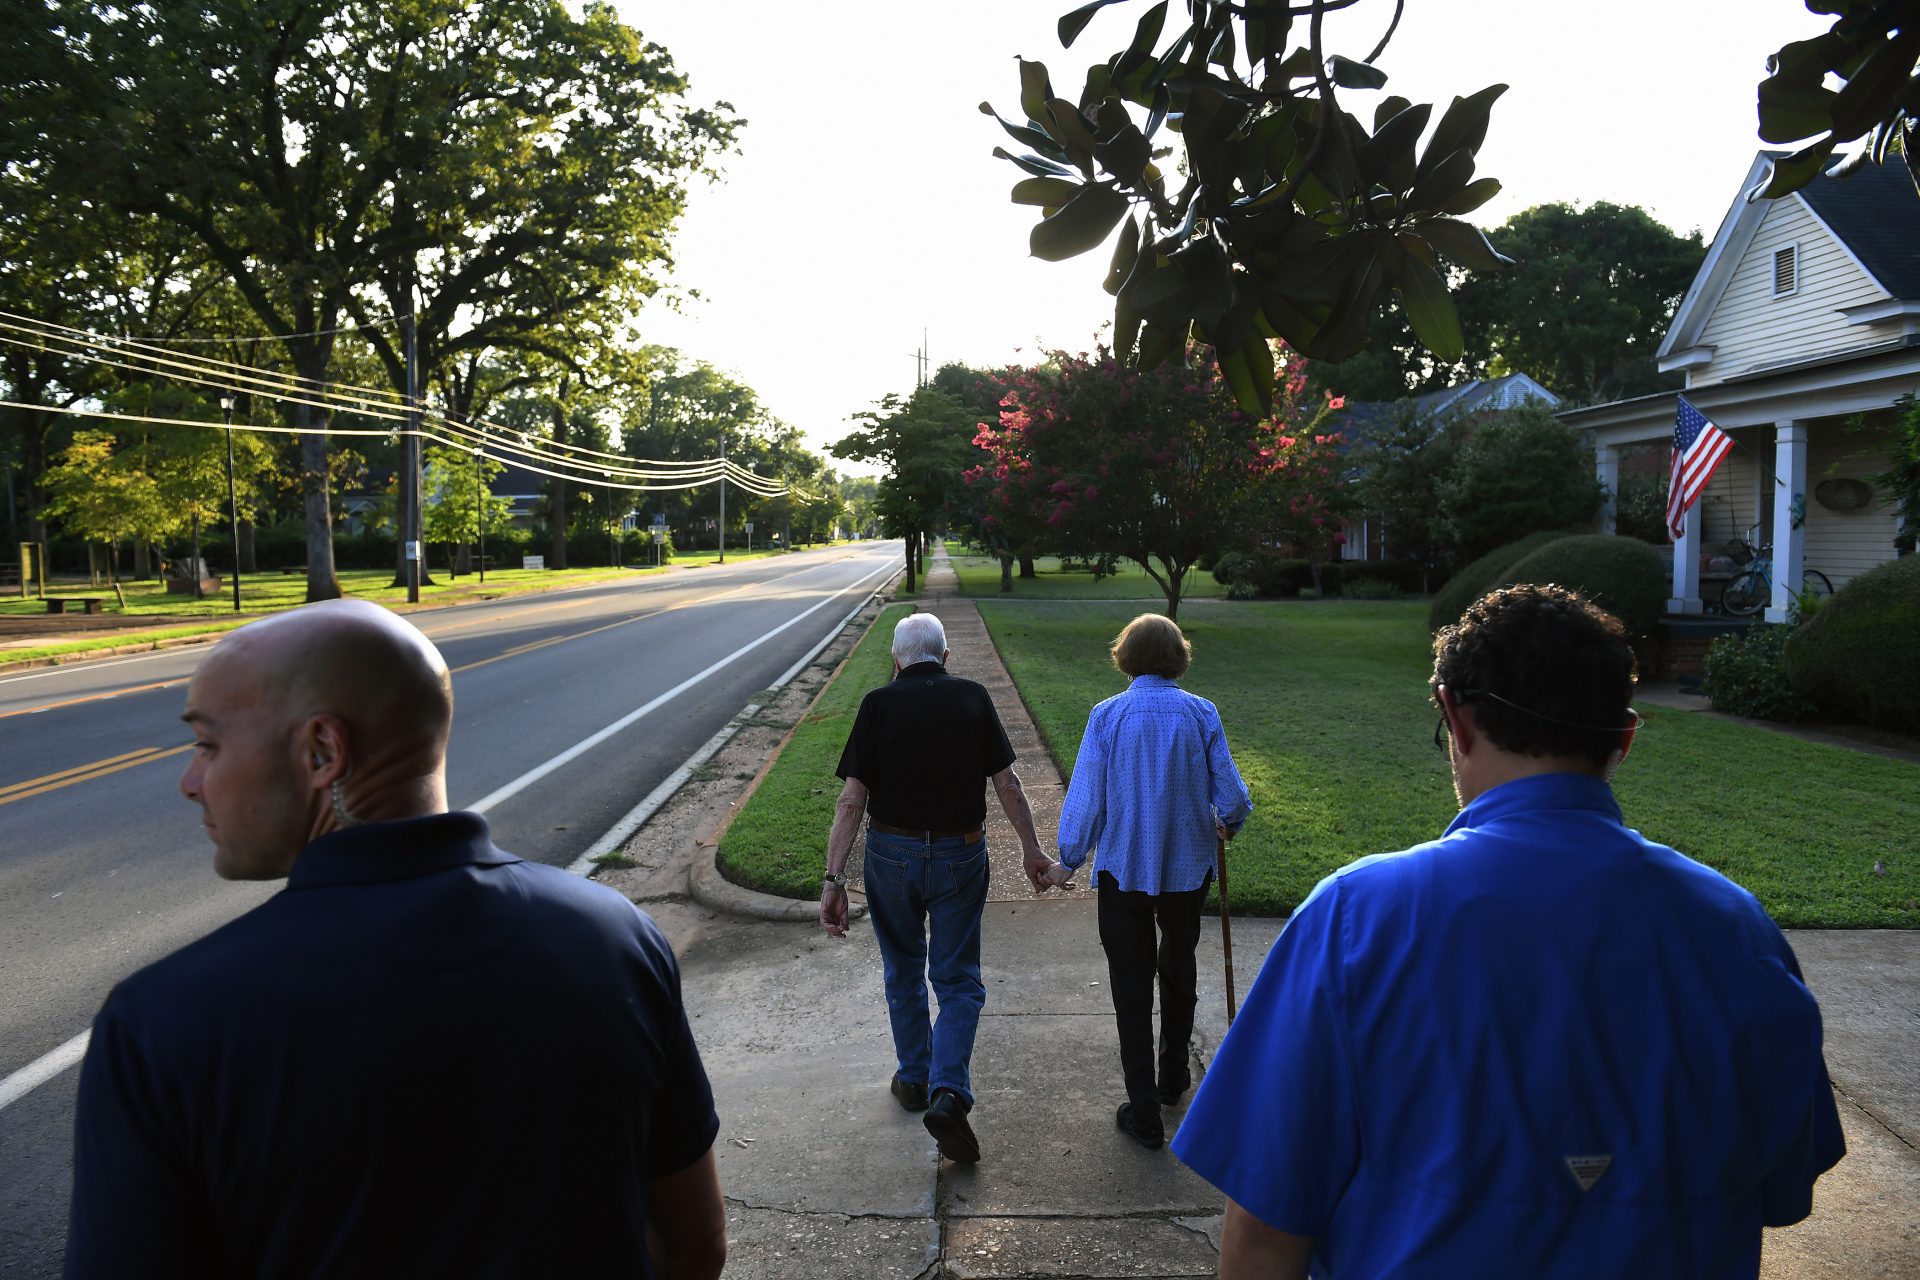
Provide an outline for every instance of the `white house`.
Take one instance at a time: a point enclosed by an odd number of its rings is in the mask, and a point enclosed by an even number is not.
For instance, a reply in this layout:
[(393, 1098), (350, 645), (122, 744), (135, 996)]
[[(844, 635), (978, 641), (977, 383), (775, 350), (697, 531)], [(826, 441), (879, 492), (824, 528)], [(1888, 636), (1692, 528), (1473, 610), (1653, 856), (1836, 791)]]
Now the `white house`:
[[(1662, 371), (1684, 371), (1687, 399), (1737, 442), (1688, 517), (1675, 554), (1670, 613), (1702, 613), (1700, 570), (1703, 551), (1758, 528), (1757, 542), (1774, 545), (1774, 593), (1766, 618), (1783, 622), (1805, 567), (1823, 571), (1835, 586), (1895, 556), (1896, 513), (1862, 478), (1887, 467), (1890, 406), (1904, 394), (1920, 393), (1920, 200), (1902, 164), (1868, 165), (1843, 180), (1825, 176), (1781, 199), (1748, 203), (1744, 193), (1761, 180), (1770, 154), (1758, 155), (1656, 354)], [(1618, 490), (1623, 454), (1656, 450), (1663, 470), (1670, 453), (1676, 406), (1671, 392), (1561, 413), (1559, 418), (1594, 441), (1599, 477), (1611, 493)]]

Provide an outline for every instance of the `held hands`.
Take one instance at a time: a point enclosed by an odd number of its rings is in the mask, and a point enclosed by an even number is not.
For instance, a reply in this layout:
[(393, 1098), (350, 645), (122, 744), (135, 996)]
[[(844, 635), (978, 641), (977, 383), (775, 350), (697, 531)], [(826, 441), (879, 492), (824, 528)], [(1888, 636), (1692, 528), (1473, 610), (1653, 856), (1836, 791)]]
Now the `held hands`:
[(820, 923), (830, 937), (846, 937), (848, 917), (848, 899), (845, 887), (827, 882), (822, 885)]
[(1070, 890), (1076, 887), (1071, 882), (1072, 871), (1034, 848), (1028, 851), (1025, 860), (1025, 869), (1036, 895), (1041, 895), (1056, 887)]
[(1051, 866), (1046, 878), (1047, 884), (1051, 887), (1056, 887), (1071, 891), (1079, 887), (1073, 883), (1071, 878), (1075, 873), (1074, 869), (1067, 868), (1064, 863), (1054, 862)]

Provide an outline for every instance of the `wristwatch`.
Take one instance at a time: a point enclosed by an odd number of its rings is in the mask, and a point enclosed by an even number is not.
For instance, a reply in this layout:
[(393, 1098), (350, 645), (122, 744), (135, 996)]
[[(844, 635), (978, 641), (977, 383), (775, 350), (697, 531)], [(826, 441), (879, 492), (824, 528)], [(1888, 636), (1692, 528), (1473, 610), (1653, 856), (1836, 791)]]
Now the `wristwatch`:
[(847, 883), (847, 876), (843, 873), (836, 873), (829, 871), (823, 874), (823, 883), (831, 884), (844, 889)]

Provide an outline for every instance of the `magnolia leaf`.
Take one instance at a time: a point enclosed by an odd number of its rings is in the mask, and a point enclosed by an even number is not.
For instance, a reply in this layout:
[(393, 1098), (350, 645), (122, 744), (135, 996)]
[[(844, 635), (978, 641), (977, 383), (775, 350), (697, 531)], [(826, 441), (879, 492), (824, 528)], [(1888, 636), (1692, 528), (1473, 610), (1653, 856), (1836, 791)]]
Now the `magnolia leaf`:
[(1047, 208), (1058, 208), (1072, 198), (1081, 188), (1082, 184), (1066, 178), (1046, 177), (1034, 177), (1017, 182), (1012, 190), (1012, 203), (1039, 206)]
[(1414, 153), (1421, 134), (1425, 128), (1432, 111), (1430, 103), (1408, 107), (1380, 126), (1372, 137), (1359, 148), (1357, 159), (1362, 178), (1382, 182), (1392, 191), (1403, 192), (1414, 184), (1416, 170)]
[(1328, 74), (1334, 83), (1343, 88), (1364, 90), (1382, 88), (1387, 81), (1387, 75), (1377, 68), (1365, 63), (1356, 61), (1335, 53), (1327, 59)]
[[(1396, 95), (1388, 95), (1376, 106), (1373, 125), (1376, 136), (1387, 122), (1414, 105), (1407, 98)], [(1432, 107), (1429, 103), (1428, 107), (1429, 113)]]
[(1052, 215), (1034, 227), (1030, 234), (1030, 251), (1033, 256), (1049, 261), (1060, 261), (1097, 247), (1126, 214), (1129, 204), (1125, 196), (1106, 185), (1087, 185)]
[(1509, 87), (1504, 84), (1495, 84), (1468, 96), (1455, 98), (1443, 114), (1428, 143), (1422, 165), (1423, 173), (1430, 164), (1438, 164), (1458, 151), (1477, 152), (1486, 137), (1492, 105)]
[(983, 101), (979, 105), (980, 112), (993, 117), (1011, 138), (1058, 162), (1065, 162), (1068, 158), (1066, 150), (1049, 134), (1037, 127), (1016, 125), (999, 116), (988, 102)]
[(1071, 171), (1068, 167), (1039, 157), (1027, 156), (1017, 156), (1000, 147), (995, 147), (992, 153), (995, 157), (1010, 161), (1027, 172), (1042, 177), (1071, 175)]
[(1455, 196), (1439, 206), (1438, 211), (1445, 214), (1460, 215), (1471, 212), (1493, 198), (1501, 189), (1501, 183), (1495, 178), (1483, 178), (1470, 183)]
[(1821, 173), (1830, 155), (1838, 144), (1831, 135), (1796, 153), (1771, 161), (1764, 179), (1746, 194), (1749, 202), (1777, 199), (1806, 185)]
[(1769, 143), (1786, 143), (1823, 133), (1832, 125), (1836, 94), (1819, 83), (1775, 78), (1762, 81), (1758, 88), (1757, 101), (1760, 139)]
[(1442, 217), (1426, 219), (1418, 224), (1417, 233), (1444, 256), (1468, 270), (1492, 270), (1511, 265), (1514, 260), (1496, 251), (1483, 232), (1472, 224), (1455, 219)]
[(1069, 47), (1090, 21), (1097, 11), (1119, 0), (1091, 0), (1093, 1), (1062, 16), (1058, 21), (1057, 28), (1058, 36), (1063, 47)]
[(1464, 352), (1464, 340), (1457, 310), (1442, 278), (1436, 270), (1414, 257), (1407, 256), (1399, 263), (1399, 287), (1403, 310), (1415, 334), (1432, 353), (1443, 361), (1458, 360)]
[(1053, 95), (1046, 66), (1041, 62), (1018, 59), (1021, 88), (1021, 108), (1031, 120), (1041, 122), (1047, 121), (1047, 105)]
[(1103, 286), (1108, 293), (1117, 296), (1125, 282), (1130, 276), (1140, 253), (1140, 227), (1136, 217), (1129, 215), (1115, 246), (1108, 273)]
[(1142, 15), (1137, 25), (1134, 36), (1128, 48), (1112, 64), (1115, 78), (1123, 81), (1149, 61), (1162, 33), (1168, 7), (1167, 0), (1161, 0)]

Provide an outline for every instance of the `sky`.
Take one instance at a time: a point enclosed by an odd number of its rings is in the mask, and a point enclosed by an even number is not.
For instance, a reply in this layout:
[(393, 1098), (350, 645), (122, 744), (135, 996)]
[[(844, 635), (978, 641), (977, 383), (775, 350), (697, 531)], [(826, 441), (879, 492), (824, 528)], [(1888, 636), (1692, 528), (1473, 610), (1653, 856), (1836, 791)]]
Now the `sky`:
[[(696, 102), (729, 101), (747, 122), (720, 184), (695, 188), (674, 245), (674, 285), (689, 296), (678, 313), (656, 305), (640, 317), (642, 335), (734, 374), (822, 453), (882, 396), (913, 390), (923, 330), (933, 369), (953, 361), (987, 368), (1034, 361), (1049, 349), (1089, 350), (1110, 316), (1105, 249), (1055, 264), (1030, 258), (1026, 238), (1039, 213), (1007, 199), (1019, 171), (990, 152), (1010, 139), (977, 107), (986, 99), (1011, 118), (1019, 113), (1016, 55), (1046, 62), (1059, 95), (1077, 99), (1087, 68), (1124, 47), (1146, 0), (1128, 0), (1104, 10), (1067, 51), (1060, 48), (1054, 23), (1076, 0), (731, 0), (724, 5), (617, 2), (626, 21), (672, 54)], [(1471, 217), (1486, 229), (1542, 202), (1639, 204), (1672, 229), (1711, 238), (1735, 198), (1756, 149), (1754, 94), (1768, 55), (1785, 43), (1821, 33), (1830, 22), (1794, 0), (1408, 0), (1398, 31), (1377, 64), (1390, 77), (1384, 92), (1438, 105), (1496, 82), (1512, 86), (1495, 107), (1478, 174), (1500, 178), (1504, 191)], [(1364, 0), (1327, 21), (1327, 49), (1364, 57), (1392, 17), (1392, 0)], [(1366, 121), (1377, 95), (1343, 93), (1342, 102)], [(1171, 0), (1170, 28), (1185, 7)]]

